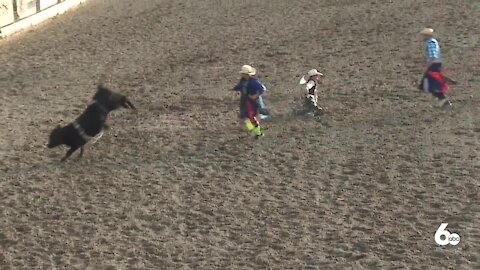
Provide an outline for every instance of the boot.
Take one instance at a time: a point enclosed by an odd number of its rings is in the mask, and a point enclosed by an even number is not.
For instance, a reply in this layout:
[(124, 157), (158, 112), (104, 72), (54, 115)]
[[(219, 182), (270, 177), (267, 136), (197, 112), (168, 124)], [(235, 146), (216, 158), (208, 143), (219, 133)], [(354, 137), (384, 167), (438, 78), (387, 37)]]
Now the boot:
[(447, 108), (453, 105), (452, 104), (447, 98), (444, 99), (440, 100), (438, 104), (438, 108), (439, 107), (443, 109)]
[(259, 124), (258, 126), (254, 128), (252, 132), (257, 140), (259, 138), (263, 136), (264, 136), (262, 129)]
[(258, 138), (264, 135), (263, 134), (262, 129), (260, 125), (255, 126), (249, 119), (246, 119), (245, 122), (246, 127), (248, 131), (249, 132), (257, 138)]

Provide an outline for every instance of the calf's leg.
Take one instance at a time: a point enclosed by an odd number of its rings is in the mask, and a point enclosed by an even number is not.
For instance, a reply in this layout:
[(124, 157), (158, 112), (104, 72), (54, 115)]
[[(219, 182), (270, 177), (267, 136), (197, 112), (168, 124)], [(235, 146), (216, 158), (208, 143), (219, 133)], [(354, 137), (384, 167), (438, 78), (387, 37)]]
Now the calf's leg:
[(62, 158), (61, 162), (63, 162), (73, 154), (78, 148), (79, 147), (71, 147), (67, 152), (65, 156)]
[(84, 151), (84, 147), (82, 146), (81, 145), (80, 150), (79, 158), (82, 158), (83, 156)]

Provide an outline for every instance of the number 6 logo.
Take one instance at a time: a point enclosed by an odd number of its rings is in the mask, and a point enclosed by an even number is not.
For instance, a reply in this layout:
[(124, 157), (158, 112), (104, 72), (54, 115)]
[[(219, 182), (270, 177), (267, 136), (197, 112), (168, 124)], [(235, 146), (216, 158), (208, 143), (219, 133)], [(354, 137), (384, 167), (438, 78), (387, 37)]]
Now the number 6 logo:
[[(457, 245), (460, 241), (460, 237), (459, 235), (455, 233), (451, 234), (450, 232), (445, 229), (448, 225), (448, 223), (442, 223), (437, 230), (435, 234), (435, 241), (438, 245), (443, 246), (450, 244), (453, 245)], [(444, 239), (441, 238), (441, 236), (444, 236)]]

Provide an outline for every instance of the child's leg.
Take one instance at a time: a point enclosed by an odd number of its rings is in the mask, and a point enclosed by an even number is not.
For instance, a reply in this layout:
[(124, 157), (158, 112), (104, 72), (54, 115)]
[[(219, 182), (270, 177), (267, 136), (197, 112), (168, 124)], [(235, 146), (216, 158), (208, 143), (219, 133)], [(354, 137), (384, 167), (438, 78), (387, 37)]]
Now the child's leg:
[(440, 100), (446, 99), (446, 97), (444, 93), (438, 92), (433, 92), (432, 95)]
[(245, 122), (248, 131), (252, 131), (255, 135), (260, 136), (262, 135), (260, 124), (257, 117), (258, 111), (257, 107), (255, 105), (255, 101), (248, 100), (246, 103), (246, 109), (248, 118)]
[(246, 109), (246, 113), (248, 118), (255, 127), (259, 125), (259, 122), (257, 118), (258, 111), (254, 103), (255, 101), (248, 100), (245, 105)]
[(440, 92), (431, 93), (439, 100), (438, 106), (444, 108), (452, 105), (452, 104), (445, 95), (444, 93)]
[(314, 95), (314, 105), (317, 109), (319, 107), (318, 104), (318, 96), (316, 92)]
[(263, 100), (263, 96), (261, 95), (260, 95), (257, 100), (258, 104), (260, 109), (265, 109), (265, 105)]
[(262, 116), (266, 118), (270, 115), (269, 111), (266, 108), (266, 106), (263, 99), (263, 96), (259, 96), (259, 97), (256, 101), (258, 108), (260, 115), (261, 113), (261, 117), (263, 120)]

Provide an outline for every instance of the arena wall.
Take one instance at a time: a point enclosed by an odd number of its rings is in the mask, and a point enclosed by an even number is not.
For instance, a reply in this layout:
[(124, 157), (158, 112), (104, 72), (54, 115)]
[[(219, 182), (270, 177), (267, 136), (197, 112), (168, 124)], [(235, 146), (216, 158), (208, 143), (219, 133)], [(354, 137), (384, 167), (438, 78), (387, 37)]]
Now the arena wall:
[(11, 0), (0, 0), (0, 26), (8, 25), (14, 22), (15, 21), (13, 9), (13, 1)]
[(89, 0), (0, 0), (0, 37), (5, 37), (42, 22), (65, 12), (70, 9), (75, 7)]

